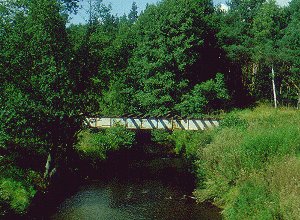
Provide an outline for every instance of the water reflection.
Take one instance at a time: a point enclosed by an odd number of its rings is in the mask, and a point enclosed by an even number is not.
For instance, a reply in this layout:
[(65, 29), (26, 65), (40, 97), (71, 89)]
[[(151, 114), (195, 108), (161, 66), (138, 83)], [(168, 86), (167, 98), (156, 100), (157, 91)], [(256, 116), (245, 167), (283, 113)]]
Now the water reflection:
[(173, 171), (167, 179), (165, 172), (163, 176), (144, 175), (125, 178), (120, 178), (116, 177), (104, 180), (88, 181), (84, 182), (79, 189), (75, 193), (64, 200), (57, 208), (54, 214), (51, 215), (50, 219), (55, 220), (75, 220), (79, 219), (96, 220), (128, 220), (152, 220), (157, 219), (161, 220), (210, 219), (220, 219), (219, 210), (208, 204), (197, 205), (193, 199), (186, 195), (192, 193), (176, 182), (179, 178)]

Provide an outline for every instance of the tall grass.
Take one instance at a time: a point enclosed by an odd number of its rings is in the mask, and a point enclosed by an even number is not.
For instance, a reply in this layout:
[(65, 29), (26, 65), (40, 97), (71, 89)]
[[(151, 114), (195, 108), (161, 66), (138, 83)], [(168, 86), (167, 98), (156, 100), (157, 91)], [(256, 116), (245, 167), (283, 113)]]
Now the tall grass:
[(283, 109), (273, 109), (267, 106), (260, 106), (252, 110), (234, 111), (225, 116), (220, 128), (213, 132), (208, 132), (211, 136), (211, 142), (203, 146), (203, 142), (198, 145), (198, 151), (203, 152), (198, 155), (198, 172), (202, 179), (195, 193), (199, 201), (209, 200), (224, 208), (223, 214), (226, 219), (299, 219), (300, 213), (300, 161), (299, 157), (300, 147), (300, 112), (295, 110)]

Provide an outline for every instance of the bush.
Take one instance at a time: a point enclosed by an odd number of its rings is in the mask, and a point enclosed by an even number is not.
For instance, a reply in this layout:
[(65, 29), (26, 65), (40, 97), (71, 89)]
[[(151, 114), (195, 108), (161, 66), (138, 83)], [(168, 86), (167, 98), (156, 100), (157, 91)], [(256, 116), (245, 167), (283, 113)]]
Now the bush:
[(155, 130), (151, 130), (151, 140), (159, 144), (164, 145), (172, 145), (174, 144), (172, 138), (171, 139), (171, 135), (168, 131), (156, 129)]
[(233, 113), (229, 113), (221, 120), (220, 125), (222, 127), (227, 127), (231, 128), (232, 127), (245, 129), (249, 126), (246, 120), (244, 119), (242, 119)]
[(182, 153), (188, 158), (191, 159), (197, 156), (198, 154), (201, 155), (203, 147), (211, 141), (211, 136), (209, 132), (194, 131), (176, 130), (172, 133), (171, 138), (175, 145), (175, 151), (177, 154)]
[[(36, 183), (33, 177), (40, 176), (36, 172), (31, 170), (27, 171), (21, 169), (11, 164), (1, 166), (0, 175), (0, 215), (4, 215), (9, 212), (13, 212), (17, 214), (22, 214), (26, 212), (29, 205), (36, 192), (35, 188), (37, 187)], [(5, 159), (2, 158), (1, 162), (8, 162), (10, 161), (2, 161)]]
[(105, 160), (108, 151), (117, 150), (123, 147), (131, 147), (135, 140), (135, 133), (120, 126), (109, 128), (107, 129), (94, 131), (92, 130), (86, 130), (82, 131), (79, 135), (79, 142), (76, 146), (77, 151), (83, 156), (93, 158), (91, 159), (96, 159)]
[(211, 142), (211, 134), (208, 132), (191, 131), (185, 130), (174, 130), (171, 134), (167, 131), (161, 130), (154, 130), (151, 132), (152, 138), (152, 140), (157, 143), (164, 145), (169, 145), (173, 146), (176, 154), (180, 154), (184, 155), (188, 159), (192, 160), (202, 153), (203, 146)]
[(10, 209), (19, 214), (21, 214), (25, 212), (31, 201), (36, 192), (32, 186), (31, 187), (27, 187), (21, 182), (8, 178), (4, 178), (0, 179), (0, 195), (1, 203), (3, 204), (7, 204), (10, 208)]

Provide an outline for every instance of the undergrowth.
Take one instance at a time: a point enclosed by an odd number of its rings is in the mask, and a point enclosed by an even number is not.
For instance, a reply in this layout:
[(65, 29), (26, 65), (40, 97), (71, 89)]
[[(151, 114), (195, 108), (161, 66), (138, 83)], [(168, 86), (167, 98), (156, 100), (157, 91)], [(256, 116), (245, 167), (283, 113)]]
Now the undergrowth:
[(296, 110), (283, 108), (275, 109), (266, 105), (262, 105), (252, 109), (238, 110), (225, 114), (219, 128), (205, 131), (175, 131), (171, 134), (163, 135), (158, 132), (153, 136), (160, 141), (172, 143), (176, 153), (180, 154), (193, 161), (198, 180), (198, 186), (194, 193), (199, 202), (210, 201), (223, 209), (222, 215), (226, 219), (287, 219), (299, 219), (300, 213), (300, 120), (300, 112)]
[(42, 185), (42, 179), (38, 173), (34, 171), (30, 170), (25, 170), (18, 167), (13, 164), (8, 160), (2, 157), (0, 160), (0, 216), (3, 216), (8, 213), (22, 214), (26, 213), (31, 201), (35, 194), (37, 188)]
[(117, 150), (123, 147), (127, 148), (132, 146), (135, 140), (135, 133), (120, 126), (116, 126), (118, 127), (113, 127), (108, 129), (98, 130), (83, 130), (79, 135), (79, 143), (75, 146), (80, 155), (87, 158), (94, 160), (102, 160), (106, 159), (107, 153), (111, 151)]
[(202, 142), (199, 146), (199, 150), (203, 154), (198, 154), (197, 167), (202, 179), (195, 193), (199, 201), (209, 200), (223, 208), (223, 216), (227, 219), (299, 219), (300, 213), (300, 205), (299, 201), (300, 195), (300, 162), (299, 158), (300, 146), (300, 114), (298, 111), (289, 109), (274, 109), (267, 106), (260, 106), (251, 110), (244, 110), (231, 112), (225, 118), (218, 129), (214, 132), (208, 132), (211, 136), (211, 142), (203, 146)]

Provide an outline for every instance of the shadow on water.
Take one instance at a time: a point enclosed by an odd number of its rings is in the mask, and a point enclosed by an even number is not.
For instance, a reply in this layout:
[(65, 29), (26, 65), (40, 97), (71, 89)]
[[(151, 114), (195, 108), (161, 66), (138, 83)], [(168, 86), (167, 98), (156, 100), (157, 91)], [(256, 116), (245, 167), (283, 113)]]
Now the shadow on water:
[(103, 220), (109, 219), (118, 220), (150, 220), (155, 219), (166, 220), (221, 219), (220, 210), (208, 203), (202, 204), (197, 204), (191, 195), (195, 187), (195, 178), (188, 170), (189, 167), (184, 160), (175, 156), (167, 146), (152, 145), (148, 133), (137, 133), (137, 145), (130, 149), (124, 149), (117, 152), (113, 152), (108, 155), (108, 159), (100, 164), (95, 168), (88, 164), (79, 164), (78, 171), (76, 175), (63, 174), (59, 181), (55, 183), (46, 196), (37, 197), (30, 213), (25, 219), (79, 220), (83, 219), (90, 220), (96, 219)]

